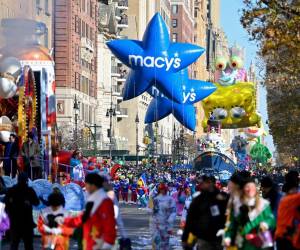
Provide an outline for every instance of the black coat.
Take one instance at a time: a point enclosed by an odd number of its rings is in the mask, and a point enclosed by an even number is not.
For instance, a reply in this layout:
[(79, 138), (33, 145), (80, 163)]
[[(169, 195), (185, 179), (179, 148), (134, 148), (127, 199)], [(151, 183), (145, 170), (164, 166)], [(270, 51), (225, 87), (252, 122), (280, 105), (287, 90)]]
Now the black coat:
[(17, 169), (17, 159), (19, 152), (18, 144), (17, 142), (11, 143), (12, 142), (9, 142), (5, 143), (0, 143), (5, 146), (4, 155), (5, 158), (3, 162), (4, 164), (4, 168), (6, 171), (10, 170), (11, 167)]
[(34, 190), (26, 185), (21, 185), (23, 186), (17, 184), (8, 190), (4, 202), (6, 205), (6, 211), (9, 217), (12, 230), (13, 229), (33, 229), (35, 226), (33, 219), (32, 210), (33, 212), (33, 206), (39, 205), (39, 200)]
[(187, 217), (186, 224), (182, 238), (182, 242), (187, 242), (188, 237), (190, 232), (198, 238), (210, 242), (216, 242), (221, 241), (221, 238), (216, 236), (217, 232), (225, 227), (226, 216), (225, 215), (227, 204), (228, 198), (227, 194), (218, 192), (220, 191), (216, 189), (212, 192), (203, 192), (197, 197), (193, 200), (188, 211)]

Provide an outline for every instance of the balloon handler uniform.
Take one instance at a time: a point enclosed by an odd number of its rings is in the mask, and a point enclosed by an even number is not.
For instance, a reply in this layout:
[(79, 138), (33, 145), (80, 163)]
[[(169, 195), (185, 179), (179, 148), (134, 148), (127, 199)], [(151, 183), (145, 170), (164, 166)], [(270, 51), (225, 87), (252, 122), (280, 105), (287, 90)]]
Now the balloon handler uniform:
[(126, 202), (128, 202), (128, 194), (130, 185), (129, 184), (127, 180), (123, 180), (120, 184), (121, 184), (121, 192), (122, 200)]
[(88, 197), (85, 212), (76, 217), (70, 218), (66, 218), (63, 223), (64, 225), (72, 227), (83, 227), (83, 250), (90, 250), (111, 249), (115, 242), (116, 236), (116, 222), (114, 216), (114, 208), (112, 200), (108, 197), (105, 191), (102, 188), (97, 191)]
[(69, 239), (72, 235), (74, 230), (71, 228), (65, 226), (61, 226), (55, 221), (58, 219), (64, 220), (62, 219), (68, 215), (67, 211), (63, 208), (62, 203), (63, 199), (64, 199), (62, 194), (53, 193), (49, 195), (48, 201), (50, 206), (44, 209), (41, 213), (38, 219), (38, 229), (42, 236), (42, 249), (66, 250), (70, 249), (69, 248)]
[(147, 189), (140, 183), (138, 183), (137, 193), (137, 197), (139, 202), (139, 206), (143, 207), (147, 207), (148, 200), (147, 199)]
[(130, 186), (131, 194), (131, 202), (136, 203), (137, 201), (137, 190), (138, 186), (136, 182), (135, 182)]

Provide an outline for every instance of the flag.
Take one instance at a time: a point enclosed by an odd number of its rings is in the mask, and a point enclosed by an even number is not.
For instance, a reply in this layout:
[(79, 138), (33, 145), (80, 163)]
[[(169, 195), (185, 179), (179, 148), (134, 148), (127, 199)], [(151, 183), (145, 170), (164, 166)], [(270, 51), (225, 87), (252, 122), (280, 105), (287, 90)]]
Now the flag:
[(138, 185), (139, 184), (144, 187), (147, 187), (147, 180), (146, 175), (144, 172), (140, 177), (138, 181)]

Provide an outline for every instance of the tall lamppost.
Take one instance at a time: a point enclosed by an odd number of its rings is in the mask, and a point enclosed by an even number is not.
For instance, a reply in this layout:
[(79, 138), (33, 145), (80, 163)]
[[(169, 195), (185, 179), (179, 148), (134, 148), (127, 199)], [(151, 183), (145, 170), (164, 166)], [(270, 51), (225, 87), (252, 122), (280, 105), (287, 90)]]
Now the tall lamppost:
[(111, 161), (112, 159), (112, 119), (115, 115), (116, 117), (116, 111), (114, 107), (113, 109), (113, 104), (111, 101), (111, 105), (109, 109), (107, 109), (106, 116), (107, 117), (111, 118), (110, 119), (109, 133), (108, 134), (110, 140), (109, 145), (109, 157)]
[(74, 140), (77, 146), (79, 144), (77, 143), (78, 137), (78, 119), (80, 108), (80, 103), (77, 99), (77, 98), (76, 94), (75, 97), (73, 107), (75, 114), (75, 125), (74, 136)]
[(173, 129), (173, 138), (172, 143), (173, 141), (172, 146), (172, 158), (173, 164), (175, 164), (176, 158), (176, 127), (174, 122)]
[(98, 155), (97, 154), (97, 129), (99, 128), (101, 132), (101, 130), (102, 126), (100, 124), (100, 126), (95, 124), (93, 125), (85, 125), (89, 130), (93, 138), (93, 144), (94, 156)]
[(155, 125), (155, 136), (156, 140), (155, 147), (155, 156), (157, 159), (158, 162), (158, 122), (156, 122)]
[(138, 114), (137, 112), (135, 120), (136, 126), (136, 168), (138, 168), (138, 160), (139, 162), (138, 158), (139, 148), (138, 138), (138, 134), (139, 130), (138, 132), (139, 118)]

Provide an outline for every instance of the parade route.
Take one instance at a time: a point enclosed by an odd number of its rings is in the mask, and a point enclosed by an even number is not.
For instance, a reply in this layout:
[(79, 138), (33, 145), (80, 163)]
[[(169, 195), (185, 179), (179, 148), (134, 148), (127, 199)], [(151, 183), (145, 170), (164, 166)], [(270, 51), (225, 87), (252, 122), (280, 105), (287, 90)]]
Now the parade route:
[[(145, 250), (152, 249), (151, 242), (151, 233), (149, 227), (150, 213), (145, 209), (139, 209), (137, 205), (131, 204), (125, 204), (121, 202), (120, 207), (121, 212), (124, 223), (125, 228), (128, 235), (132, 242), (132, 250)], [(171, 238), (172, 250), (181, 249), (180, 236), (175, 236)], [(34, 239), (34, 249), (38, 250), (42, 249), (41, 244), (41, 240), (39, 236)], [(70, 250), (78, 250), (77, 245), (75, 241), (71, 239), (70, 246)], [(9, 250), (9, 245), (5, 244), (2, 248), (4, 250)], [(19, 249), (23, 250), (24, 248), (22, 243)], [(176, 228), (175, 234), (177, 230)]]
[[(126, 204), (121, 203), (120, 206), (122, 216), (124, 223), (125, 228), (132, 243), (133, 250), (143, 250), (152, 249), (151, 242), (151, 234), (149, 226), (150, 214), (146, 209), (139, 209), (136, 205)], [(181, 249), (180, 237), (177, 235), (171, 238), (172, 250)], [(176, 234), (177, 228), (173, 231)], [(177, 220), (176, 224), (177, 226), (179, 222)]]

